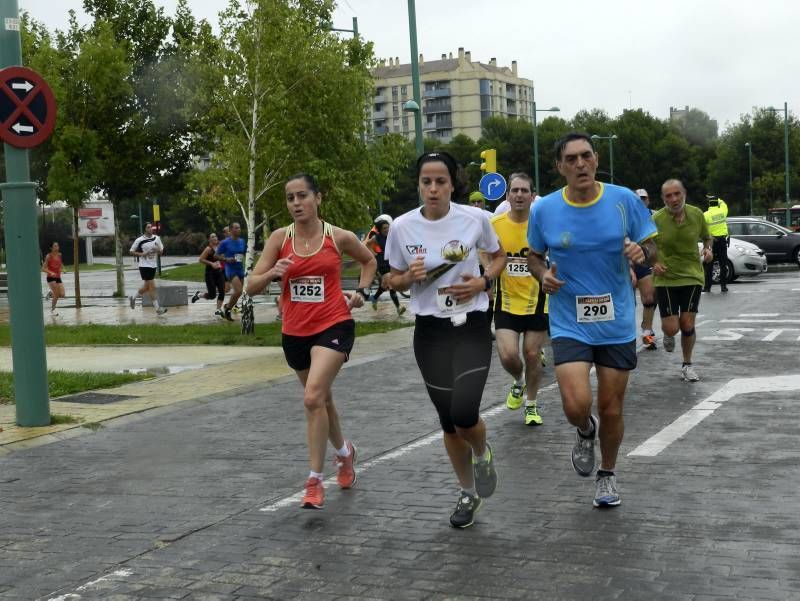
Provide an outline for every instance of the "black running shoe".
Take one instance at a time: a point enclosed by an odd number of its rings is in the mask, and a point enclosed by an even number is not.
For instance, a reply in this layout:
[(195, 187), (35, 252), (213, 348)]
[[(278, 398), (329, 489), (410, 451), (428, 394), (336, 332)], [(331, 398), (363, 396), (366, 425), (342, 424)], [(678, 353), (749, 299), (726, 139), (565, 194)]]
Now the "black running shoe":
[(196, 303), (199, 300), (200, 296), (200, 291), (196, 291), (191, 300), (192, 303)]
[(473, 455), (473, 473), (476, 490), (478, 494), (481, 498), (488, 498), (493, 494), (497, 485), (498, 476), (494, 466), (494, 460), (492, 448), (487, 441), (486, 446), (488, 453), (488, 459), (484, 461), (478, 461)]
[(461, 491), (459, 497), (456, 507), (450, 517), (450, 522), (453, 527), (458, 528), (466, 528), (470, 526), (474, 523), (474, 515), (478, 512), (482, 505), (482, 500), (480, 497), (471, 495), (467, 492)]

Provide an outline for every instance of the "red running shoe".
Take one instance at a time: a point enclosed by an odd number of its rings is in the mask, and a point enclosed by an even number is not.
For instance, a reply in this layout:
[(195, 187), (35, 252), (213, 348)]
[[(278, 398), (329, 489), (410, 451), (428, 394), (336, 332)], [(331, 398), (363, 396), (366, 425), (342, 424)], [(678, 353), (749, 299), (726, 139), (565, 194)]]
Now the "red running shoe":
[(302, 501), (302, 507), (305, 508), (322, 509), (324, 504), (324, 488), (321, 480), (317, 478), (309, 477), (305, 484), (305, 492)]
[(338, 467), (337, 478), (337, 482), (342, 489), (349, 489), (356, 483), (356, 474), (354, 468), (356, 461), (357, 451), (355, 446), (349, 441), (344, 441), (350, 452), (347, 457), (342, 457), (336, 454), (334, 458), (334, 464)]

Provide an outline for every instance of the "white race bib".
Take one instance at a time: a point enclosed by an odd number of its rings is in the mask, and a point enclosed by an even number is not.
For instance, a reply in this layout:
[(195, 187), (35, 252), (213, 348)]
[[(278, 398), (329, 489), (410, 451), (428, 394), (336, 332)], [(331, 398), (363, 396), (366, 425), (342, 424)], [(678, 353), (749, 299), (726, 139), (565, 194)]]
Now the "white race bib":
[(526, 277), (530, 276), (527, 259), (518, 257), (513, 257), (508, 259), (506, 266), (506, 275), (513, 277)]
[(242, 262), (244, 258), (244, 255), (240, 253), (236, 253), (234, 256), (234, 260), (237, 262)]
[(615, 320), (613, 300), (611, 294), (608, 294), (577, 296), (576, 301), (577, 321), (580, 323), (589, 323)]
[(305, 276), (296, 278), (289, 279), (290, 298), (292, 302), (317, 303), (321, 303), (325, 301), (324, 292), (324, 276)]
[(465, 313), (472, 309), (475, 300), (475, 296), (467, 300), (458, 300), (453, 296), (446, 293), (448, 287), (437, 288), (437, 305), (441, 313), (450, 314)]

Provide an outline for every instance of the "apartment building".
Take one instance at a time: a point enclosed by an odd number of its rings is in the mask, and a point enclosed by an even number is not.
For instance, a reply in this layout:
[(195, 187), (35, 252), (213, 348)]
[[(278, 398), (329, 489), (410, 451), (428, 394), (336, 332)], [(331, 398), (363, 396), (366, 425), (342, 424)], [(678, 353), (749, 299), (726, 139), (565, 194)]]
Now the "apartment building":
[[(492, 115), (532, 120), (533, 81), (518, 77), (517, 61), (512, 61), (511, 67), (499, 67), (495, 58), (491, 58), (488, 63), (472, 62), (471, 52), (459, 47), (457, 56), (442, 54), (439, 60), (425, 61), (421, 54), (419, 60), (423, 134), (447, 142), (458, 134), (464, 134), (475, 140), (481, 137), (483, 122)], [(413, 98), (411, 66), (390, 58), (382, 61), (373, 72), (375, 88), (370, 117), (373, 135), (396, 133), (413, 140), (415, 130), (413, 113), (403, 112), (403, 104)]]

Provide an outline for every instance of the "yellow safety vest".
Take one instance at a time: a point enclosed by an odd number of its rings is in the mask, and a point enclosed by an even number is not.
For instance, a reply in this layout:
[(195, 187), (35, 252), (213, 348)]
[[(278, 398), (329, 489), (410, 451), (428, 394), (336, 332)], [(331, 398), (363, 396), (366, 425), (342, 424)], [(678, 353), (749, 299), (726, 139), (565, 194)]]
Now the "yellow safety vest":
[(704, 213), (705, 220), (708, 225), (708, 229), (710, 234), (715, 237), (728, 236), (727, 218), (728, 210), (726, 203), (722, 199), (718, 199), (718, 206), (710, 206)]

